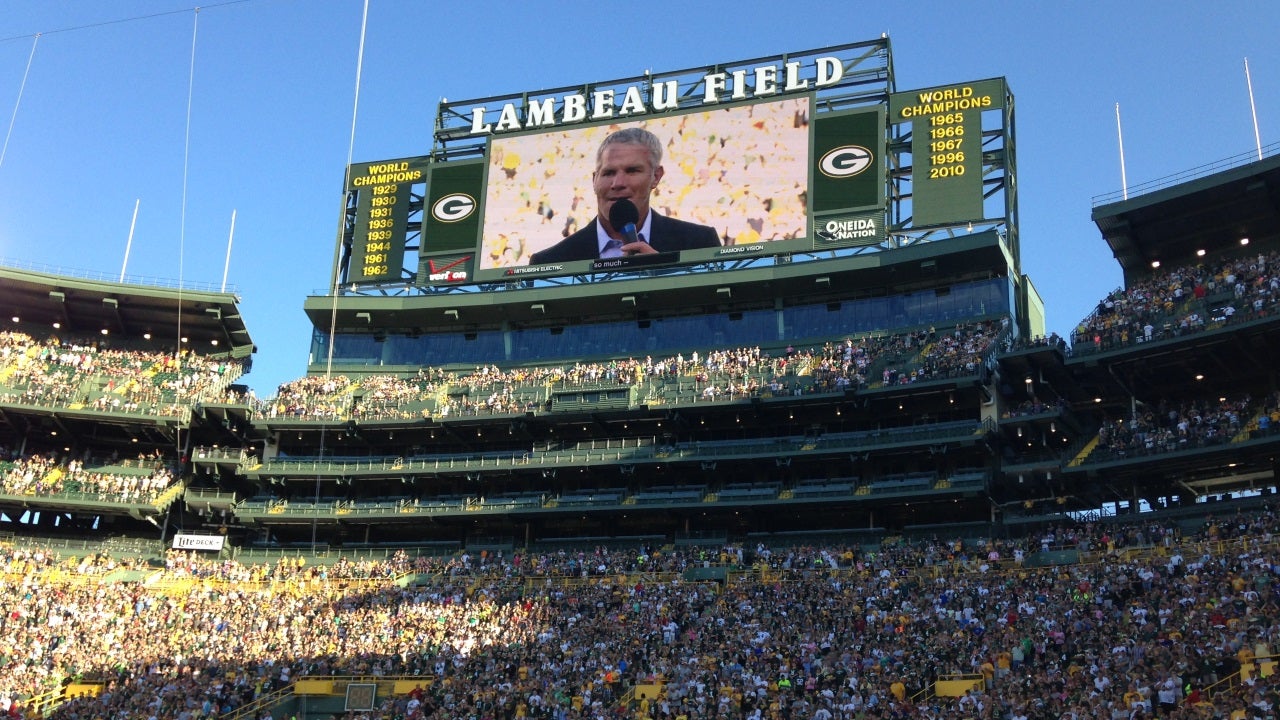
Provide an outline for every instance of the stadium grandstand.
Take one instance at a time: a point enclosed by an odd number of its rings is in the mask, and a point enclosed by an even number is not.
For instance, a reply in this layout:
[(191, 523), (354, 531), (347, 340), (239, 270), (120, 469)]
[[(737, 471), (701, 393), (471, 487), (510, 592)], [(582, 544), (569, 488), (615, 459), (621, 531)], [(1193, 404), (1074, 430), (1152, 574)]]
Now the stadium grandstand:
[[(705, 249), (655, 263), (528, 265), (533, 246), (508, 245), (523, 264), (485, 266), (490, 219), (465, 248), (449, 238), (435, 255), (432, 213), (491, 161), (490, 184), (522, 172), (513, 147), (468, 132), (487, 117), (444, 102), (431, 155), (350, 170), (331, 292), (302, 301), (315, 329), (311, 365), (267, 398), (239, 383), (256, 350), (231, 293), (0, 269), (0, 301), (13, 313), (0, 340), (0, 561), (4, 564), (0, 708), (14, 718), (503, 718), (688, 720), (692, 718), (1274, 718), (1279, 697), (1273, 650), (1280, 638), (1275, 461), (1280, 424), (1280, 155), (1243, 159), (1094, 202), (1093, 219), (1126, 278), (1068, 337), (1046, 336), (1040, 298), (1020, 268), (1011, 95), (1001, 80), (936, 90), (940, 103), (982, 96), (991, 104), (956, 106), (954, 128), (972, 128), (978, 207), (919, 176), (929, 161), (903, 97), (895, 88), (887, 39), (786, 57), (830, 74), (834, 56), (845, 77), (812, 91), (805, 115), (787, 105), (788, 122), (845, 138), (869, 118), (884, 171), (866, 203), (842, 207), (815, 181), (804, 236), (769, 241), (708, 216), (728, 248), (776, 247), (747, 258)], [(404, 198), (398, 264), (368, 275), (374, 265), (378, 197)], [(831, 243), (870, 216), (880, 229), (871, 242)], [(679, 87), (705, 75), (705, 69), (669, 75)], [(350, 179), (386, 175), (371, 194)]]

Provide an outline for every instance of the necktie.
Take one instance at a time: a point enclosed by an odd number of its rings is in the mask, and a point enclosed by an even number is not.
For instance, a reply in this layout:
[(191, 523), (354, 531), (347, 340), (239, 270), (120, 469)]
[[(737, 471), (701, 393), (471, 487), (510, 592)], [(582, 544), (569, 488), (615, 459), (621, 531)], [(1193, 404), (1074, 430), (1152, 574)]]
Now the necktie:
[(623, 244), (620, 240), (614, 239), (610, 239), (606, 244), (600, 254), (600, 258), (614, 258), (621, 257), (621, 248)]

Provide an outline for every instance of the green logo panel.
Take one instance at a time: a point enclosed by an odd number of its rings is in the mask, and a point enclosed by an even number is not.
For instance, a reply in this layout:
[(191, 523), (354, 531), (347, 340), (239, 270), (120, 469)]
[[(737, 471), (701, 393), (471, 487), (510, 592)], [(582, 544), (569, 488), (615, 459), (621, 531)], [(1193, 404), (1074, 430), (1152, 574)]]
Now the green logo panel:
[(813, 183), (812, 213), (821, 213), (844, 210), (884, 207), (886, 162), (884, 156), (885, 117), (882, 107), (869, 110), (838, 114), (821, 114), (814, 122)]
[(430, 255), (453, 252), (470, 252), (476, 250), (480, 233), (484, 192), (484, 161), (467, 163), (433, 165), (428, 180), (428, 191), (423, 214), (422, 254)]

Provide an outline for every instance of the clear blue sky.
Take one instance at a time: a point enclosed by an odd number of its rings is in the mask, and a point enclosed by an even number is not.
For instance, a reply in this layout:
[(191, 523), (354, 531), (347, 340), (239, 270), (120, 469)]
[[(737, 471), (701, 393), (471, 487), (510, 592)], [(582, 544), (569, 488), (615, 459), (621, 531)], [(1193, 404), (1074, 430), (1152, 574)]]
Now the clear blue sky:
[[(372, 0), (352, 160), (367, 161), (427, 153), (438, 102), (530, 91), (805, 50), (890, 35), (899, 90), (1005, 76), (1015, 96), (1024, 269), (1045, 298), (1049, 329), (1065, 335), (1122, 277), (1090, 217), (1091, 197), (1121, 188), (1114, 104), (1121, 104), (1128, 182), (1136, 185), (1254, 149), (1254, 134), (1243, 64), (1248, 57), (1263, 145), (1280, 139), (1280, 3), (1246, 2), (809, 2), (654, 2), (620, 5), (595, 2), (449, 3)], [(128, 270), (133, 275), (220, 284), (233, 209), (237, 214), (230, 277), (259, 350), (247, 381), (262, 396), (306, 371), (309, 331), (302, 300), (328, 285), (350, 139), (363, 0), (257, 0), (204, 6), (197, 17), (189, 0), (8, 0), (0, 17), (0, 132), (9, 137), (0, 171), (0, 260), (116, 275), (120, 272), (135, 201), (141, 202)], [(184, 153), (194, 27), (195, 56), (184, 220)]]

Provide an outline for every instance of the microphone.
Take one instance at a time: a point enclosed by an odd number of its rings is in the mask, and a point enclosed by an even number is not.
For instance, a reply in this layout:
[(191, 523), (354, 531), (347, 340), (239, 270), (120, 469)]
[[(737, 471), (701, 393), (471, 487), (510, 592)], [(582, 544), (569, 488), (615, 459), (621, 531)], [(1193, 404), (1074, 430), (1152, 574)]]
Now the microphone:
[(638, 209), (630, 199), (624, 198), (614, 201), (609, 211), (608, 223), (624, 237), (624, 244), (638, 242), (637, 225), (640, 219)]

